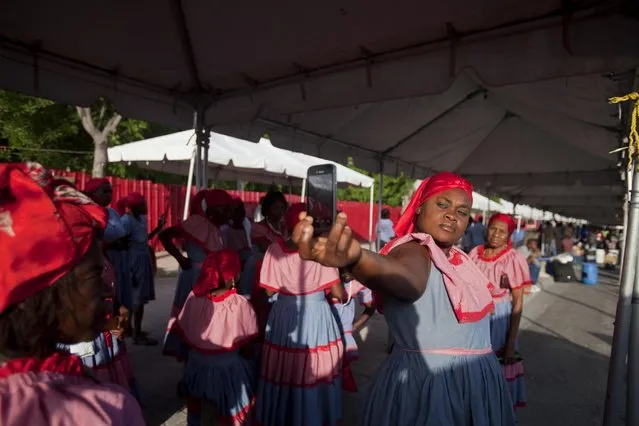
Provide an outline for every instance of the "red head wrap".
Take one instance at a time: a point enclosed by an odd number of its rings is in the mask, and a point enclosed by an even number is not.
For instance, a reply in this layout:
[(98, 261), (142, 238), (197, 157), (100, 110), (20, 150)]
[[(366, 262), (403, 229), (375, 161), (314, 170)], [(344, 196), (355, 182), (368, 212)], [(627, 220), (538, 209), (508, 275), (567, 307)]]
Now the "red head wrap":
[(0, 313), (10, 306), (23, 301), (54, 283), (73, 269), (84, 256), (93, 242), (95, 229), (104, 229), (107, 222), (107, 210), (96, 204), (66, 181), (55, 181), (47, 170), (37, 163), (21, 164), (0, 164), (0, 245), (4, 250), (0, 260)]
[(459, 175), (449, 172), (441, 172), (431, 177), (424, 179), (401, 216), (394, 228), (397, 237), (401, 237), (413, 232), (416, 213), (418, 209), (426, 200), (439, 193), (458, 188), (463, 190), (468, 196), (472, 204), (472, 197), (473, 187), (471, 183)]
[(292, 234), (293, 230), (299, 221), (299, 217), (300, 213), (306, 211), (306, 204), (302, 203), (297, 203), (291, 205), (288, 209), (284, 217), (285, 226), (289, 234)]
[(86, 194), (90, 194), (94, 192), (101, 186), (105, 184), (109, 184), (110, 186), (110, 181), (106, 178), (94, 178), (92, 179), (91, 179), (85, 184), (84, 191)]
[(200, 274), (193, 288), (193, 293), (197, 296), (204, 296), (208, 294), (213, 290), (219, 288), (220, 284), (236, 278), (241, 273), (241, 263), (239, 255), (236, 251), (224, 249), (219, 251), (209, 253), (203, 263)]
[(509, 236), (515, 231), (517, 226), (516, 222), (513, 217), (507, 214), (497, 213), (492, 216), (489, 220), (488, 226), (489, 226), (496, 221), (500, 221), (506, 224), (508, 228), (508, 232)]
[(125, 197), (121, 199), (116, 202), (116, 210), (119, 215), (122, 216), (126, 213), (127, 208), (145, 203), (146, 203), (145, 197), (141, 194), (137, 192), (131, 192)]
[(226, 206), (230, 206), (233, 201), (233, 199), (229, 193), (223, 190), (219, 189), (212, 189), (207, 191), (204, 199), (206, 204), (206, 208), (222, 207)]

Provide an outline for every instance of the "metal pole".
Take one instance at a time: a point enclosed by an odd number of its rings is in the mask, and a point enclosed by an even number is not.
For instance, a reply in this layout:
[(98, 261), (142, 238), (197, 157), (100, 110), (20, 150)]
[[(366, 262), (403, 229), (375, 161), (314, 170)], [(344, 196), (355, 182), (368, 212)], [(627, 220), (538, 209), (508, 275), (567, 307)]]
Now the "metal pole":
[[(614, 325), (614, 330), (609, 367), (603, 426), (609, 426), (622, 425), (624, 414), (623, 398), (621, 390), (624, 385), (626, 373), (626, 360), (628, 353), (632, 307), (631, 302), (634, 290), (639, 290), (634, 288), (637, 264), (637, 240), (639, 236), (639, 188), (639, 175), (636, 171), (636, 166), (634, 161), (632, 165), (633, 175), (633, 182), (630, 203), (628, 207), (628, 226), (624, 249), (625, 254), (622, 265), (620, 283), (620, 291)], [(634, 320), (639, 322), (639, 311), (635, 310)], [(637, 372), (637, 366), (634, 360), (633, 365), (633, 373)], [(637, 390), (633, 384), (633, 397)], [(633, 344), (638, 344), (635, 337)], [(628, 400), (628, 405), (633, 401)]]
[(195, 172), (195, 186), (196, 192), (200, 190), (201, 188), (201, 146), (197, 143), (196, 150)]
[(191, 193), (195, 161), (196, 150), (194, 148), (189, 165), (189, 170), (188, 174), (186, 191), (185, 198), (185, 202), (183, 214), (183, 220), (186, 220), (188, 217), (190, 200), (191, 198)]
[(374, 199), (374, 180), (372, 185), (371, 185), (369, 197), (369, 224), (368, 235), (369, 247), (373, 243), (372, 239), (373, 227), (373, 221)]
[[(380, 169), (379, 178), (379, 182), (380, 180), (378, 191), (378, 231), (379, 231), (379, 221), (381, 220), (381, 216), (383, 205), (383, 170), (384, 162), (383, 157), (380, 157), (379, 164), (379, 171)], [(380, 232), (376, 232), (376, 251), (379, 252), (380, 250), (380, 242), (381, 242), (379, 233)]]
[[(632, 297), (630, 301), (631, 310), (628, 353), (627, 357), (628, 363), (627, 390), (626, 410), (627, 414), (626, 418), (629, 425), (639, 425), (639, 324), (639, 283), (636, 278), (636, 271), (639, 270), (639, 256), (637, 256), (637, 241), (639, 238), (639, 227), (635, 227), (635, 236), (629, 235), (627, 241), (636, 249), (634, 254), (629, 253), (629, 262), (634, 260), (635, 268), (635, 274), (631, 281), (633, 285)], [(628, 205), (629, 214), (633, 214), (635, 218), (639, 217), (639, 173), (633, 167), (634, 177), (634, 182), (629, 207)]]

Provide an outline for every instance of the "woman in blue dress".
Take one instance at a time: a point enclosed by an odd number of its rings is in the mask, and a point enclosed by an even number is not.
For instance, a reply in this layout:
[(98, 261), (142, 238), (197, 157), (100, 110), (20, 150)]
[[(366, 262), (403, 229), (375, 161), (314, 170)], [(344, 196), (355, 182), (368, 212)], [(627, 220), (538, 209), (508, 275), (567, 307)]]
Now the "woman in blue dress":
[(128, 248), (126, 252), (131, 284), (131, 298), (133, 329), (133, 344), (149, 346), (157, 345), (158, 341), (149, 337), (147, 333), (142, 331), (142, 324), (144, 313), (144, 306), (149, 302), (155, 299), (155, 287), (153, 266), (148, 243), (164, 226), (163, 218), (151, 233), (148, 232), (146, 199), (139, 193), (133, 192), (126, 197), (125, 205), (128, 211), (120, 218), (128, 243)]
[(399, 425), (513, 426), (515, 422), (511, 398), (498, 361), (492, 350), (490, 335), (490, 313), (493, 308), (489, 281), (466, 255), (454, 246), (466, 229), (472, 205), (472, 185), (461, 177), (444, 171), (423, 182), (395, 227), (398, 239), (389, 243), (381, 254), (362, 249), (355, 239), (344, 214), (339, 214), (329, 236), (313, 238), (312, 218), (306, 218), (294, 229), (293, 240), (298, 244), (300, 257), (329, 266), (349, 269), (356, 279), (375, 292), (377, 306), (382, 307), (395, 342), (391, 355), (382, 365), (371, 385), (363, 407), (360, 425), (382, 426)]

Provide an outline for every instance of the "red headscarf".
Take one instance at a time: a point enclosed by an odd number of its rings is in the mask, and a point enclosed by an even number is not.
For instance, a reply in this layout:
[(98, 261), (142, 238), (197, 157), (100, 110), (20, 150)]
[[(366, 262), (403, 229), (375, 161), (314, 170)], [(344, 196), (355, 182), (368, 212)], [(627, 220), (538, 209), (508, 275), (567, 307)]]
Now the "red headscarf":
[(292, 234), (293, 230), (299, 221), (299, 217), (300, 213), (306, 211), (306, 203), (297, 203), (291, 205), (288, 209), (284, 217), (285, 226), (289, 234)]
[(141, 204), (146, 203), (146, 199), (141, 193), (135, 192), (131, 192), (125, 197), (117, 201), (116, 206), (116, 210), (120, 217), (127, 213), (126, 212), (127, 208)]
[(206, 204), (206, 208), (221, 207), (226, 206), (230, 206), (233, 201), (232, 196), (227, 192), (223, 190), (219, 189), (212, 189), (207, 191), (204, 200)]
[(205, 296), (214, 290), (220, 287), (220, 284), (235, 278), (241, 273), (241, 263), (239, 255), (236, 251), (224, 249), (219, 251), (209, 253), (203, 263), (200, 274), (193, 288), (193, 293), (197, 296)]
[(93, 241), (95, 229), (105, 229), (108, 216), (106, 209), (96, 204), (66, 181), (56, 181), (47, 170), (37, 163), (20, 164), (0, 164), (0, 246), (5, 249), (0, 259), (0, 312), (27, 299), (52, 284), (72, 270), (83, 258)]
[(429, 198), (439, 193), (453, 189), (462, 189), (468, 196), (472, 204), (472, 199), (473, 187), (471, 183), (459, 175), (449, 172), (440, 172), (434, 176), (424, 179), (401, 216), (394, 228), (397, 237), (401, 237), (413, 232), (414, 228), (416, 213), (419, 207)]
[(508, 228), (508, 232), (509, 236), (516, 230), (517, 226), (515, 219), (511, 216), (507, 214), (497, 213), (492, 216), (489, 220), (488, 227), (495, 221), (500, 221), (506, 224)]
[(91, 179), (85, 184), (84, 191), (86, 194), (90, 194), (94, 192), (101, 186), (105, 184), (109, 184), (110, 186), (110, 181), (106, 178), (94, 178), (92, 179)]

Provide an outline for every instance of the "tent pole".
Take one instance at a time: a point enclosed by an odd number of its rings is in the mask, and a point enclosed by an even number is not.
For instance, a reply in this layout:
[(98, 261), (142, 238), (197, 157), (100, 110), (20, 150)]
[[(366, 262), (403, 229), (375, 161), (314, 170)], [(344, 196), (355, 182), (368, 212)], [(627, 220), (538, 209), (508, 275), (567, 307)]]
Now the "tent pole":
[[(630, 281), (633, 285), (632, 296), (630, 300), (631, 305), (630, 324), (628, 348), (628, 367), (626, 413), (627, 424), (634, 425), (639, 424), (639, 358), (639, 324), (639, 283), (636, 278), (636, 272), (639, 268), (639, 256), (635, 253), (631, 255), (629, 261), (635, 263), (635, 274)], [(639, 174), (635, 169), (634, 176), (635, 180), (631, 195), (631, 201), (629, 207), (629, 213), (632, 212), (635, 217), (639, 216)], [(639, 225), (635, 229), (635, 235), (627, 239), (637, 250), (637, 241), (639, 238)]]
[(197, 144), (195, 152), (196, 152), (195, 169), (195, 187), (197, 193), (201, 188), (201, 179), (200, 175), (201, 171), (201, 148), (199, 144)]
[(305, 177), (302, 182), (301, 197), (301, 201), (303, 204), (306, 200), (305, 201), (306, 195), (306, 191), (307, 181)]
[[(635, 325), (639, 318), (639, 310), (632, 305), (633, 294), (639, 290), (634, 284), (637, 264), (637, 240), (639, 236), (639, 190), (639, 175), (636, 170), (633, 161), (633, 181), (630, 202), (628, 206), (628, 226), (624, 249), (623, 262), (621, 272), (619, 296), (614, 324), (614, 330), (608, 377), (604, 416), (604, 426), (623, 424), (622, 420), (625, 411), (621, 401), (626, 369), (626, 360), (629, 353), (629, 342), (631, 327), (631, 318)], [(628, 396), (635, 396), (637, 391), (636, 385), (628, 381)], [(636, 375), (638, 367), (635, 360), (632, 364), (632, 370)], [(628, 398), (626, 409), (630, 408), (631, 402)], [(639, 342), (633, 339), (633, 343), (636, 347)], [(637, 356), (637, 351), (633, 350), (634, 355)], [(639, 297), (639, 293), (635, 296)], [(629, 422), (625, 424), (633, 424)]]
[[(378, 205), (378, 226), (380, 221), (383, 207), (383, 171), (384, 161), (383, 157), (380, 157), (379, 164), (379, 168), (380, 174), (379, 172)], [(376, 232), (376, 243), (375, 247), (377, 252), (381, 251), (380, 250), (380, 244), (381, 242), (379, 232)]]
[(368, 235), (369, 247), (371, 246), (373, 242), (372, 237), (373, 225), (373, 221), (374, 199), (374, 180), (372, 185), (371, 185), (369, 197), (369, 224)]
[(190, 200), (191, 198), (191, 193), (193, 178), (196, 150), (193, 151), (189, 165), (189, 169), (187, 181), (184, 210), (183, 213), (183, 220), (186, 220), (188, 217)]

